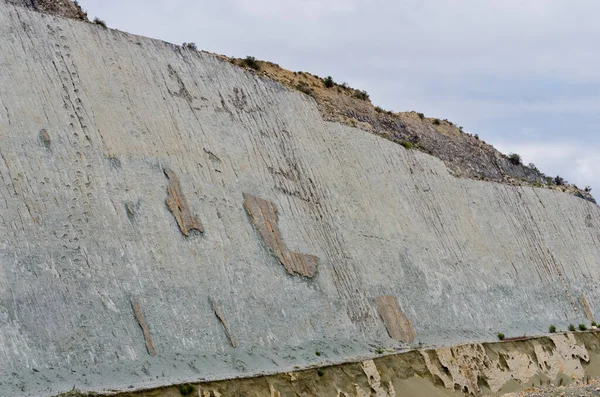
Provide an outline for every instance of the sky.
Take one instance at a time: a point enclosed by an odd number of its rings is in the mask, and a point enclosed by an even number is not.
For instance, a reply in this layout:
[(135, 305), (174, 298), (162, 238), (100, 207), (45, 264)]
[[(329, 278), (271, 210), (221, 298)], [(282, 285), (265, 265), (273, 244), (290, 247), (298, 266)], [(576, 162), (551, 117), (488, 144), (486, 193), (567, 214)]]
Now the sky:
[(554, 176), (559, 175), (582, 188), (588, 186), (600, 189), (600, 25), (597, 21), (600, 10), (599, 0), (209, 0), (79, 0), (91, 18), (98, 17), (106, 21), (109, 27), (174, 43), (195, 42), (199, 49), (235, 57), (253, 56), (274, 62), (287, 69), (327, 76), (368, 92), (373, 103), (389, 110), (424, 112), (427, 116), (451, 120), (505, 153), (519, 153), (526, 164), (533, 163), (544, 173)]

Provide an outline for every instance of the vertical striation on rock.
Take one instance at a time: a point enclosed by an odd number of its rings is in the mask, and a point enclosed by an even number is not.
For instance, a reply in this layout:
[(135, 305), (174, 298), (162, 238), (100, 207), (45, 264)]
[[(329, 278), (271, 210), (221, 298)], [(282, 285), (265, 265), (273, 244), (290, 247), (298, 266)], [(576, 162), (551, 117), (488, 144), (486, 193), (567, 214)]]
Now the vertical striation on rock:
[[(583, 291), (593, 313), (600, 298), (600, 230), (600, 207), (562, 192), (454, 178), (441, 160), (345, 125), (323, 121), (313, 100), (232, 65), (212, 55), (86, 23), (51, 17), (0, 2), (0, 389), (0, 395), (42, 397), (78, 388), (93, 391), (161, 386), (198, 379), (200, 372), (209, 379), (250, 376), (298, 365), (299, 351), (321, 350), (332, 362), (372, 355), (374, 345), (404, 348), (399, 340), (451, 344), (493, 338), (489, 327), (511, 336), (533, 334), (553, 323), (560, 329), (585, 321), (578, 297)], [(215, 296), (238, 348), (225, 347), (223, 328), (208, 301)], [(136, 316), (151, 351), (158, 351), (150, 366), (132, 313), (131, 296), (141, 305)], [(203, 230), (201, 219), (207, 227), (200, 251), (195, 240), (170, 231), (176, 225), (184, 236)], [(379, 300), (379, 310), (369, 297), (393, 296)], [(39, 131), (48, 130), (49, 149)], [(414, 322), (414, 330), (403, 318), (402, 311)]]
[(278, 221), (277, 208), (275, 204), (248, 194), (244, 192), (244, 205), (253, 223), (262, 239), (290, 274), (296, 274), (311, 278), (316, 274), (317, 268), (317, 258), (312, 255), (303, 254), (290, 251), (283, 239), (277, 225)]
[(184, 195), (181, 189), (179, 180), (176, 174), (170, 168), (165, 168), (164, 172), (167, 177), (169, 182), (167, 190), (167, 194), (166, 203), (169, 209), (175, 218), (182, 233), (187, 237), (193, 229), (203, 234), (204, 230), (202, 223), (198, 219), (191, 211)]

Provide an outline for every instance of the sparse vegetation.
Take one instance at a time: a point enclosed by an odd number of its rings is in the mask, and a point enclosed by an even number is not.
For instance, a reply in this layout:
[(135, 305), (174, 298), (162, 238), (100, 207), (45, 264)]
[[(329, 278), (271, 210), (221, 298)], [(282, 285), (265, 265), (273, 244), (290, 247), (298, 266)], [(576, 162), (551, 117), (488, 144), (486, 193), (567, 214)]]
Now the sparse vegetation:
[(592, 190), (593, 189), (589, 186), (586, 186), (584, 190), (586, 193), (590, 193)]
[(317, 368), (317, 373), (319, 377), (323, 377), (325, 374), (324, 370), (320, 368), (318, 370)]
[(570, 324), (568, 328), (569, 331), (574, 332), (575, 330), (575, 326), (572, 324)]
[(587, 326), (584, 324), (579, 324), (578, 328), (579, 328), (580, 331), (585, 331), (587, 330)]
[(382, 347), (378, 347), (380, 348), (377, 348), (376, 353), (378, 354), (382, 354), (384, 353), (384, 349)]
[(539, 169), (537, 168), (535, 164), (531, 163), (528, 164), (528, 168), (529, 168), (535, 172), (538, 173), (540, 173)]
[(421, 120), (423, 120), (425, 116), (424, 115), (423, 113), (417, 113), (417, 114)]
[(187, 49), (195, 51), (197, 51), (197, 47), (195, 43), (191, 42), (188, 43), (184, 42), (182, 46)]
[(475, 133), (474, 137), (477, 141), (478, 140), (480, 139), (477, 133), (476, 135)]
[(243, 61), (244, 65), (250, 68), (258, 71), (260, 70), (260, 66), (258, 62), (255, 57), (251, 56), (247, 56)]
[(300, 82), (296, 85), (296, 89), (305, 94), (312, 96), (314, 93), (312, 89), (313, 88), (310, 88), (306, 82)]
[(499, 332), (498, 334), (497, 332), (497, 336), (499, 340), (504, 340), (505, 338), (505, 337), (504, 333)]
[(556, 326), (554, 325), (550, 325), (549, 330), (550, 333), (555, 333), (556, 331)]
[(316, 351), (315, 354), (317, 356), (321, 356), (322, 353), (320, 351)]
[(95, 19), (94, 17), (93, 23), (100, 26), (104, 28), (107, 28), (107, 25), (105, 21), (97, 17)]
[(326, 88), (332, 88), (335, 84), (335, 83), (331, 76), (328, 76), (328, 77), (324, 79), (324, 84)]
[(559, 186), (561, 186), (565, 184), (566, 182), (563, 177), (557, 176), (554, 179), (554, 183)]
[(522, 160), (520, 155), (516, 153), (510, 153), (508, 157), (509, 160), (512, 164), (516, 165), (520, 165), (522, 164)]
[(190, 384), (183, 384), (179, 386), (179, 388), (180, 394), (184, 396), (191, 395), (195, 390), (194, 386)]
[(401, 141), (400, 144), (402, 146), (406, 149), (408, 150), (412, 149), (413, 146), (412, 143), (411, 143), (407, 141)]
[(597, 327), (597, 323), (596, 322), (592, 322), (591, 325), (592, 326), (593, 326)]
[(363, 90), (359, 90), (358, 89), (354, 90), (354, 97), (361, 100), (367, 101), (369, 100), (369, 96), (367, 92)]

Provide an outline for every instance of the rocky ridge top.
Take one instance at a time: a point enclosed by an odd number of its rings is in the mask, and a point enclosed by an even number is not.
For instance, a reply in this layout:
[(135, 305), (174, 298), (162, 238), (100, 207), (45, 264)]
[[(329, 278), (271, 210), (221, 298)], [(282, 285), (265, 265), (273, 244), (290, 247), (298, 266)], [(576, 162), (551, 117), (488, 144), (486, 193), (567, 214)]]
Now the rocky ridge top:
[(505, 155), (475, 135), (465, 132), (462, 127), (446, 119), (431, 118), (415, 111), (403, 112), (392, 112), (372, 104), (367, 92), (350, 87), (345, 83), (338, 84), (330, 77), (323, 78), (306, 72), (295, 72), (289, 71), (272, 62), (255, 60), (252, 56), (244, 59), (226, 57), (214, 54), (252, 72), (277, 81), (291, 89), (297, 90), (311, 96), (315, 99), (325, 120), (346, 124), (372, 133), (402, 145), (406, 148), (423, 151), (442, 160), (454, 176), (498, 182), (510, 185), (544, 187), (565, 192), (595, 203), (589, 188), (583, 189), (569, 183), (559, 176), (551, 177), (544, 174), (533, 164), (524, 165), (519, 155)]
[[(551, 177), (544, 174), (533, 164), (524, 165), (518, 155), (505, 155), (475, 135), (466, 133), (463, 128), (446, 119), (431, 118), (415, 111), (405, 112), (394, 112), (385, 110), (372, 104), (367, 92), (349, 87), (346, 83), (337, 83), (330, 77), (324, 78), (305, 72), (294, 72), (287, 70), (272, 62), (256, 60), (250, 56), (245, 59), (232, 58), (217, 54), (212, 54), (218, 57), (252, 72), (276, 81), (289, 88), (311, 96), (315, 99), (325, 120), (349, 125), (372, 133), (402, 145), (406, 148), (419, 150), (439, 158), (443, 161), (454, 176), (498, 182), (510, 185), (544, 187), (565, 192), (586, 200), (596, 203), (588, 188), (582, 189), (569, 183), (559, 176)], [(77, 1), (65, 0), (3, 0), (10, 4), (18, 5), (49, 14), (89, 22), (87, 15)], [(195, 43), (184, 43), (184, 47), (196, 51)]]
[(61, 17), (85, 21), (89, 22), (87, 15), (80, 6), (77, 1), (65, 0), (4, 0), (6, 3), (25, 7), (30, 9), (49, 14)]

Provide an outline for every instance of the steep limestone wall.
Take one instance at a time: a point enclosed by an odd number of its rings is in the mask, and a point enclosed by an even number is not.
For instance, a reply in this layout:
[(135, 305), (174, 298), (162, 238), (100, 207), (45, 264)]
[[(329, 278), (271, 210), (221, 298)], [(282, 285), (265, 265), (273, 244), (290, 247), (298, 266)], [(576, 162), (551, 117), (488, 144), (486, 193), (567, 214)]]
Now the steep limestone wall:
[(339, 363), (373, 354), (378, 347), (401, 350), (418, 343), (441, 345), (490, 339), (500, 330), (509, 336), (544, 332), (551, 322), (561, 327), (598, 313), (600, 210), (596, 205), (560, 192), (453, 178), (440, 160), (343, 125), (323, 121), (312, 98), (248, 73), (209, 54), (194, 52), (163, 42), (0, 4), (0, 353), (0, 395), (47, 396), (77, 387), (84, 390), (120, 390), (284, 371), (317, 362)]

